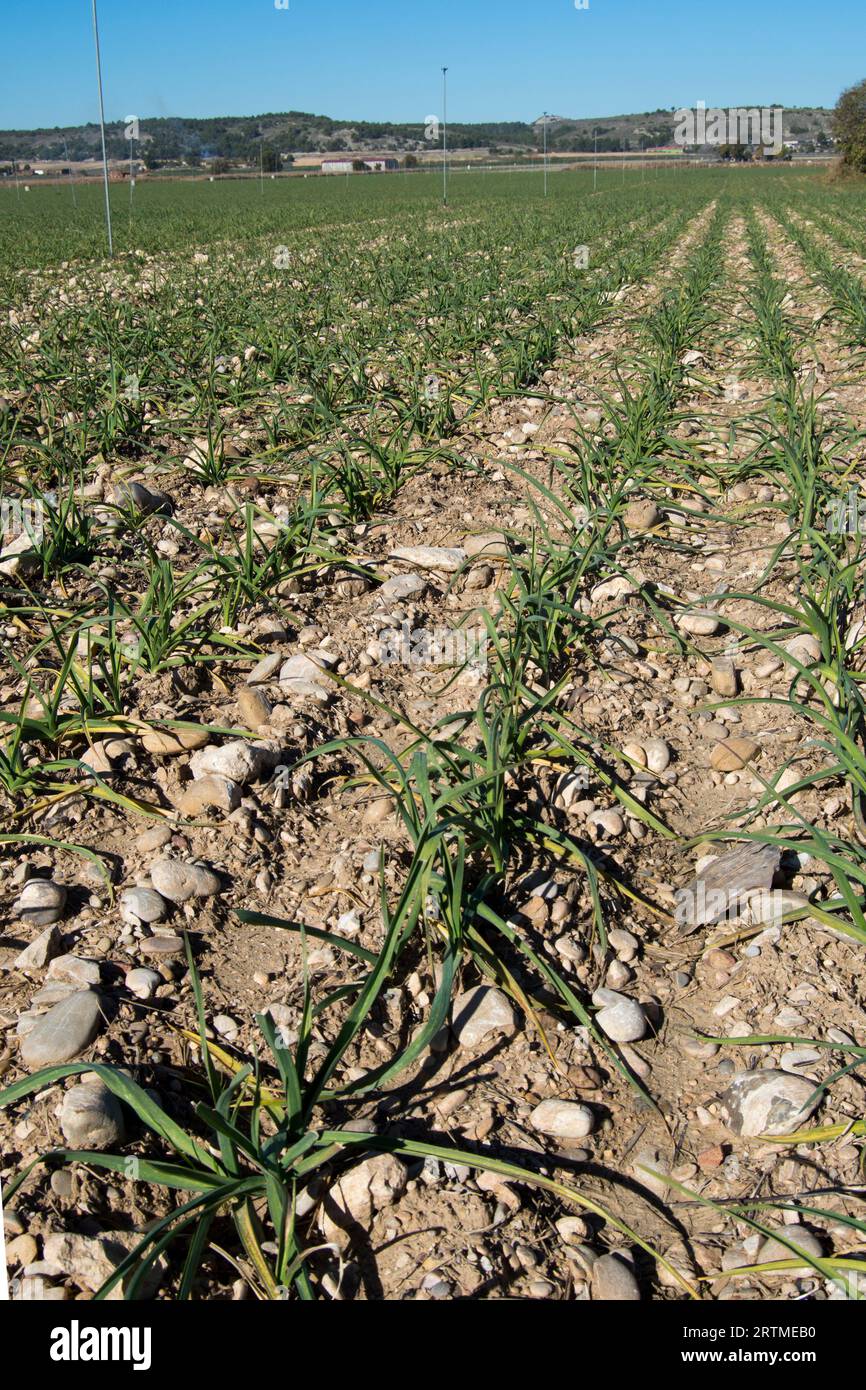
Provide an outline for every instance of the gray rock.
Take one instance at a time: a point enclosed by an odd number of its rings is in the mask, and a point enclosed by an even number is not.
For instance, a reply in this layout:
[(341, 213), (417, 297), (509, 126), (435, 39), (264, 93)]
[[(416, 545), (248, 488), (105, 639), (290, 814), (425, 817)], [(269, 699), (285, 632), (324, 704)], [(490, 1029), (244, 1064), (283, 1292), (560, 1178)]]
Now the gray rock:
[(386, 602), (397, 602), (406, 601), (418, 597), (423, 593), (427, 582), (420, 576), (416, 574), (396, 575), (388, 580), (379, 589), (377, 597)]
[(219, 747), (213, 746), (202, 749), (192, 755), (190, 766), (193, 777), (198, 780), (208, 777), (216, 777), (240, 787), (260, 780), (266, 774), (270, 774), (278, 761), (277, 754), (268, 749), (244, 740), (237, 740)]
[(279, 685), (287, 694), (316, 699), (321, 702), (327, 701), (331, 695), (328, 679), (324, 673), (324, 663), (305, 653), (297, 653), (282, 665), (279, 676)]
[(502, 1034), (510, 1037), (516, 1030), (516, 1018), (510, 1002), (502, 992), (495, 988), (481, 985), (464, 992), (454, 1001), (452, 1030), (459, 1045), (463, 1048), (472, 1051), (490, 1043), (495, 1036)]
[(171, 902), (182, 903), (194, 898), (212, 897), (221, 891), (221, 881), (213, 870), (202, 864), (188, 863), (165, 859), (154, 864), (151, 870), (151, 880), (156, 891)]
[(691, 635), (702, 636), (711, 636), (718, 632), (720, 625), (718, 619), (714, 614), (706, 612), (695, 612), (684, 614), (676, 619), (677, 624), (681, 630)]
[[(123, 1260), (144, 1238), (138, 1233), (113, 1232), (95, 1237), (64, 1233), (51, 1234), (45, 1237), (43, 1249), (44, 1259), (59, 1274), (65, 1275), (80, 1287), (96, 1293)], [(138, 1298), (147, 1299), (154, 1297), (167, 1268), (165, 1257), (160, 1254), (140, 1281)], [(108, 1300), (117, 1301), (123, 1299), (125, 1287), (135, 1271), (117, 1283), (107, 1296)]]
[[(825, 1253), (819, 1237), (798, 1222), (784, 1227), (780, 1233), (806, 1255), (816, 1259), (821, 1259)], [(779, 1239), (771, 1238), (761, 1245), (753, 1263), (770, 1263), (779, 1261), (796, 1259), (796, 1255)], [(776, 1273), (789, 1276), (793, 1273), (813, 1273), (812, 1266), (804, 1265), (793, 1271), (780, 1271)]]
[(116, 505), (137, 511), (144, 515), (169, 514), (173, 508), (171, 500), (167, 495), (150, 489), (140, 482), (124, 482), (114, 488), (114, 498)]
[(737, 1073), (720, 1100), (720, 1114), (723, 1121), (733, 1132), (747, 1138), (753, 1138), (765, 1134), (779, 1136), (791, 1134), (805, 1122), (817, 1106), (817, 1100), (809, 1101), (815, 1090), (815, 1083), (805, 1078), (774, 1070)]
[(169, 904), (164, 897), (153, 889), (134, 887), (124, 891), (121, 896), (119, 905), (120, 915), (123, 921), (133, 926), (145, 923), (149, 924), (161, 921), (166, 917), (170, 910)]
[(618, 958), (623, 962), (629, 962), (635, 959), (639, 950), (639, 943), (636, 937), (630, 932), (624, 929), (614, 928), (608, 934), (608, 940), (610, 945), (616, 952)]
[(636, 1001), (609, 989), (597, 990), (593, 997), (593, 1002), (602, 1006), (595, 1017), (595, 1022), (606, 1035), (614, 1041), (622, 1043), (637, 1041), (645, 1036), (647, 1029), (647, 1018), (641, 1005)]
[(634, 1274), (626, 1261), (615, 1255), (607, 1254), (595, 1261), (592, 1268), (592, 1295), (594, 1301), (641, 1301), (640, 1289)]
[(81, 988), (85, 988), (98, 985), (100, 981), (100, 969), (97, 961), (87, 960), (72, 954), (58, 955), (50, 964), (47, 973), (48, 980), (63, 980), (71, 982)]
[(32, 942), (20, 952), (13, 962), (14, 968), (25, 970), (37, 970), (45, 968), (53, 958), (62, 952), (63, 946), (63, 938), (56, 926), (52, 925), (45, 930)]
[(19, 1055), (30, 1070), (71, 1060), (79, 1055), (90, 1045), (99, 1029), (101, 1020), (99, 996), (93, 991), (85, 990), (76, 992), (56, 1005), (38, 1020), (21, 1044)]
[(345, 1173), (330, 1189), (325, 1198), (320, 1215), (320, 1225), (326, 1239), (342, 1245), (346, 1244), (355, 1226), (368, 1227), (377, 1211), (398, 1201), (407, 1186), (408, 1175), (405, 1167), (394, 1155), (382, 1154), (365, 1160)]
[(578, 1103), (553, 1099), (549, 1099), (541, 1102), (531, 1113), (530, 1122), (533, 1128), (539, 1132), (552, 1137), (568, 1140), (583, 1139), (593, 1132), (595, 1122), (595, 1118), (590, 1108)]
[(115, 1096), (99, 1081), (83, 1081), (66, 1092), (61, 1106), (60, 1123), (64, 1137), (70, 1146), (77, 1149), (104, 1149), (125, 1142), (125, 1127), (121, 1107)]
[[(151, 999), (163, 982), (162, 976), (156, 971), (142, 967), (138, 967), (129, 971), (124, 979), (127, 990), (138, 998), (146, 1001)], [(180, 937), (174, 939), (180, 942)]]
[(55, 1004), (79, 991), (83, 987), (70, 981), (61, 981), (55, 980), (46, 982), (42, 988), (31, 998), (31, 1011), (44, 1012)]
[(424, 570), (452, 573), (458, 571), (467, 558), (465, 550), (455, 547), (410, 546), (398, 548), (391, 552), (391, 558), (400, 560)]
[(610, 988), (617, 990), (629, 984), (634, 977), (634, 972), (627, 964), (615, 958), (609, 965), (606, 975), (606, 983)]
[(810, 1048), (799, 1048), (785, 1051), (781, 1056), (780, 1067), (782, 1071), (802, 1075), (803, 1069), (814, 1065), (820, 1062), (822, 1054), (816, 1049)]
[(260, 660), (248, 674), (245, 679), (247, 685), (266, 684), (274, 678), (282, 665), (284, 658), (278, 651), (267, 655)]
[(18, 916), (36, 926), (46, 927), (56, 922), (62, 917), (67, 895), (66, 887), (47, 879), (36, 879), (27, 881), (14, 907)]
[(178, 935), (156, 935), (142, 940), (139, 946), (139, 950), (142, 955), (159, 958), (184, 953), (184, 940)]
[(844, 1047), (851, 1047), (857, 1045), (855, 1039), (846, 1031), (836, 1027), (832, 1027), (827, 1030), (827, 1039)]
[(754, 842), (746, 842), (709, 862), (690, 883), (676, 892), (676, 917), (679, 935), (690, 935), (701, 926), (711, 925), (737, 906), (752, 892), (759, 889), (769, 890), (779, 864), (780, 854), (778, 847)]
[(40, 560), (34, 549), (34, 542), (41, 538), (41, 529), (32, 537), (25, 533), (16, 538), (0, 550), (0, 573), (8, 578), (27, 577), (37, 572), (40, 567)]

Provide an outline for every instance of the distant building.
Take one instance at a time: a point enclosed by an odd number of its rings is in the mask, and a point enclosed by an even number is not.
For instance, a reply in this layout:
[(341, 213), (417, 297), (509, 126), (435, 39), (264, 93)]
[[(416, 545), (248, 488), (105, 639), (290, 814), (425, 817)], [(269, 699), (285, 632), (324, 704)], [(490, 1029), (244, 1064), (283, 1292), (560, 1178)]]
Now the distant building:
[(352, 173), (356, 163), (362, 163), (367, 171), (374, 172), (380, 172), (393, 171), (399, 168), (399, 161), (394, 156), (364, 155), (348, 153), (322, 159), (320, 171), (324, 174), (343, 174)]

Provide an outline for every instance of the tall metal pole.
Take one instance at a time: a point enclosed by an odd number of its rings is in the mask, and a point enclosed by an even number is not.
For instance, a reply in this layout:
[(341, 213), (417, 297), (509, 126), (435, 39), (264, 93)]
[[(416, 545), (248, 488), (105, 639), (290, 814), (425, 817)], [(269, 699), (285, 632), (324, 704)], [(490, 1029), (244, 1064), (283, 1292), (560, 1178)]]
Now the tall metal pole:
[(597, 145), (598, 131), (596, 126), (594, 129), (594, 168), (593, 191), (597, 192), (597, 187), (598, 163), (597, 158)]
[(447, 206), (448, 202), (447, 127), (447, 67), (442, 67), (443, 77), (443, 204)]
[(105, 131), (104, 102), (97, 11), (97, 0), (92, 0), (92, 10), (99, 98), (99, 104), (104, 183), (105, 210), (109, 252), (109, 256), (113, 258), (113, 243), (109, 189), (109, 179)]
[(544, 196), (548, 197), (548, 113), (545, 111), (543, 119), (544, 123)]

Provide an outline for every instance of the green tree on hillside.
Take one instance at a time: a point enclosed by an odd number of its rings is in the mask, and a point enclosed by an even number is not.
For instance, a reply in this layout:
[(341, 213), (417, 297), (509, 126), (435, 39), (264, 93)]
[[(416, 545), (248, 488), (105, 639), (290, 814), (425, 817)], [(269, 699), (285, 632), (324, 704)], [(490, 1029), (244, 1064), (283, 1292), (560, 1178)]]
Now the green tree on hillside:
[(845, 165), (860, 172), (866, 172), (866, 81), (863, 81), (843, 92), (836, 107), (833, 118), (834, 134)]

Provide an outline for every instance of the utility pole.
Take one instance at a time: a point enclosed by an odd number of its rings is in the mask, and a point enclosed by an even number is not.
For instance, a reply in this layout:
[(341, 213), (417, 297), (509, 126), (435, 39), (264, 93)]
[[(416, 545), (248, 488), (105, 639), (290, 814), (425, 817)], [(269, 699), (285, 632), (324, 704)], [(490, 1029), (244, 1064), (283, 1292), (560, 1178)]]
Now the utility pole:
[(544, 131), (544, 196), (548, 197), (548, 114), (545, 110), (543, 117)]
[(598, 130), (597, 125), (594, 129), (594, 169), (593, 188), (594, 194), (597, 190), (598, 162), (598, 153), (597, 146)]
[(104, 103), (97, 10), (97, 0), (92, 0), (92, 11), (96, 58), (99, 99), (104, 191), (106, 224), (108, 240), (109, 256), (113, 258), (113, 243), (109, 189), (109, 179), (105, 130)]
[(448, 200), (447, 129), (447, 77), (448, 67), (443, 66), (442, 70), (443, 78), (443, 205), (447, 206)]

